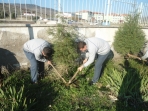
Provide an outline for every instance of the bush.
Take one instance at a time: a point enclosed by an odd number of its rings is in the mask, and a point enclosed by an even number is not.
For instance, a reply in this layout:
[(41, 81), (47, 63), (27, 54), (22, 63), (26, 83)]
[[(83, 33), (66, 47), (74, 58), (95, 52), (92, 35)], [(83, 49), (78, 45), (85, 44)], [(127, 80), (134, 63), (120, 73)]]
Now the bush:
[[(3, 19), (4, 17), (4, 11), (0, 11), (0, 18)], [(9, 17), (8, 13), (6, 11), (5, 13), (5, 17)]]
[(3, 83), (0, 89), (0, 101), (1, 111), (18, 111), (22, 110), (25, 111), (30, 110), (30, 109), (34, 104), (34, 100), (30, 100), (32, 99), (26, 97), (26, 94), (25, 87), (24, 83), (27, 83), (23, 80), (27, 80), (28, 82), (28, 76), (20, 75), (22, 74), (18, 71), (15, 72), (11, 74), (13, 75), (9, 75), (9, 76), (4, 78)]
[[(107, 66), (105, 70), (105, 74), (103, 77), (104, 82), (109, 85), (109, 89), (111, 90), (112, 94), (113, 95), (118, 98), (117, 105), (117, 109), (120, 109), (130, 107), (141, 108), (145, 109), (146, 107), (141, 106), (148, 101), (148, 95), (147, 88), (148, 80), (146, 79), (148, 76), (147, 72), (148, 72), (147, 68), (144, 66), (140, 64), (133, 60), (126, 60), (122, 70), (118, 70), (115, 68), (110, 67), (112, 66)], [(128, 64), (128, 65), (126, 64), (127, 62)]]
[(115, 35), (115, 39), (113, 45), (114, 45), (114, 49), (119, 53), (121, 54), (125, 54), (131, 52), (134, 54), (139, 52), (143, 45), (145, 41), (145, 35), (140, 26), (138, 23), (139, 18), (139, 14), (136, 12), (134, 12), (134, 13), (127, 16), (126, 21), (119, 29), (116, 33)]
[(62, 68), (57, 70), (60, 70), (58, 71), (63, 70), (60, 72), (65, 73), (63, 72), (68, 73), (70, 70), (70, 72), (75, 70), (75, 66), (77, 66), (76, 61), (75, 61), (78, 56), (77, 51), (75, 39), (77, 36), (76, 32), (74, 28), (65, 24), (63, 20), (60, 21), (63, 21), (62, 24), (58, 24), (56, 28), (52, 29), (50, 28), (47, 32), (55, 38), (53, 49), (54, 48), (53, 61), (58, 67), (60, 67)]
[(17, 13), (15, 16), (15, 13), (12, 13), (11, 17), (13, 18), (11, 19), (16, 19), (17, 15)]
[(40, 19), (39, 18), (38, 16), (35, 16), (31, 19), (36, 20)]

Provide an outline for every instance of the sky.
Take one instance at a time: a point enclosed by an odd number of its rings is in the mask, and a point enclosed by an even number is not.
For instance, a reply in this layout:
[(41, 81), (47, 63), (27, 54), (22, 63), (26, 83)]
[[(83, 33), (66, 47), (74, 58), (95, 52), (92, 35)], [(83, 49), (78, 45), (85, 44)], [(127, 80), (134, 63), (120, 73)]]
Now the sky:
[(148, 0), (135, 0), (138, 2), (148, 3)]
[[(19, 2), (21, 1), (22, 3), (23, 1), (24, 3), (25, 1), (25, 0), (4, 0), (0, 0), (0, 2), (5, 1), (3, 2), (8, 2), (9, 1), (13, 3), (14, 3), (14, 1), (17, 3), (21, 3)], [(39, 2), (40, 0), (30, 0), (26, 0), (26, 1), (27, 3), (28, 1), (28, 3), (32, 2), (33, 3), (34, 2), (35, 4), (35, 1)], [(134, 0), (138, 2), (148, 3), (148, 0)], [(78, 1), (82, 2), (83, 0), (68, 0), (69, 1), (77, 1), (78, 3)], [(49, 2), (48, 1), (58, 1), (56, 0), (46, 0), (47, 2), (48, 4)], [(119, 0), (122, 1), (135, 1), (133, 0)], [(92, 0), (84, 0), (85, 1), (94, 1)], [(60, 0), (63, 1), (68, 1), (66, 0)], [(42, 1), (46, 1), (45, 0), (41, 0)], [(100, 0), (98, 0), (98, 1), (99, 1)]]
[[(77, 12), (83, 10), (87, 10), (95, 12), (105, 12), (109, 11), (107, 9), (108, 4), (107, 6), (107, 0), (60, 0), (61, 2), (60, 10), (63, 12)], [(138, 2), (138, 6), (140, 6), (141, 1), (142, 2), (148, 5), (148, 0), (111, 0), (111, 5), (109, 9), (113, 12), (119, 13), (117, 12), (119, 11), (123, 13), (126, 13), (126, 9), (127, 11), (131, 11), (133, 6), (130, 5), (133, 3), (134, 3), (134, 1)], [(25, 2), (28, 4), (37, 4), (39, 6), (50, 8), (52, 8), (58, 10), (58, 0), (0, 0), (0, 3), (4, 3), (3, 2), (7, 3), (11, 2), (9, 3), (18, 3), (25, 4)]]

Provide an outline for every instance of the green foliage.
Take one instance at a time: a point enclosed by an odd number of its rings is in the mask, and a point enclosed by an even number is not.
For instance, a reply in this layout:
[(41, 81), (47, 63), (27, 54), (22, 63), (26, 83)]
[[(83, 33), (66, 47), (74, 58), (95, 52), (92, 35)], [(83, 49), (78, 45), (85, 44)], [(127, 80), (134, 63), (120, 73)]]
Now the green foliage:
[(48, 31), (49, 34), (53, 36), (55, 40), (54, 42), (53, 49), (54, 47), (53, 62), (58, 66), (62, 66), (63, 71), (64, 70), (67, 70), (69, 73), (69, 71), (71, 72), (75, 70), (75, 68), (77, 65), (75, 61), (78, 56), (77, 51), (75, 40), (77, 36), (77, 32), (74, 27), (66, 25), (66, 23), (65, 25), (63, 20), (63, 24), (58, 24), (56, 28), (52, 29), (50, 28)]
[[(144, 105), (148, 100), (148, 93), (147, 88), (148, 82), (147, 77), (148, 79), (148, 71), (147, 66), (143, 65), (138, 62), (132, 60), (128, 60), (123, 64), (121, 64), (122, 68), (117, 70), (111, 60), (105, 68), (104, 73), (99, 81), (103, 85), (100, 87), (98, 87), (99, 83), (93, 86), (88, 86), (88, 81), (93, 77), (94, 71), (93, 64), (86, 68), (80, 73), (77, 76), (72, 84), (68, 88), (63, 84), (60, 79), (56, 80), (53, 78), (54, 74), (50, 74), (40, 81), (39, 85), (33, 85), (29, 82), (30, 78), (30, 72), (23, 71), (17, 71), (6, 77), (0, 90), (0, 106), (2, 111), (60, 111), (116, 111), (121, 111), (125, 110), (130, 111), (134, 111), (136, 107), (137, 111), (145, 111), (147, 110)], [(107, 96), (110, 95), (117, 97), (119, 101), (113, 102)], [(64, 78), (67, 79), (69, 78)]]
[(140, 64), (134, 61), (130, 60), (130, 66), (135, 68), (135, 70), (136, 68), (139, 73), (140, 82), (139, 80), (140, 84), (140, 88), (139, 89), (142, 95), (141, 98), (143, 101), (148, 101), (148, 91), (147, 90), (148, 86), (148, 82), (147, 77), (148, 79), (148, 73), (147, 66), (143, 65)]
[(140, 26), (138, 23), (139, 19), (139, 14), (136, 12), (134, 12), (134, 13), (127, 16), (126, 21), (118, 30), (115, 35), (114, 44), (113, 42), (114, 48), (118, 53), (123, 54), (123, 55), (128, 53), (130, 52), (135, 53), (137, 54), (142, 47), (145, 41), (145, 35)]
[[(57, 81), (53, 80), (52, 74), (49, 75), (45, 78), (37, 85), (33, 85), (29, 83), (28, 77), (30, 73), (28, 72), (22, 73), (18, 71), (14, 73), (13, 73), (4, 80), (5, 84), (1, 89), (0, 92), (0, 102), (1, 110), (4, 111), (60, 111), (74, 111), (78, 110), (87, 111), (92, 111), (90, 110), (98, 111), (102, 110), (106, 111), (111, 110), (109, 111), (114, 111), (115, 105), (112, 105), (112, 102), (108, 101), (107, 97), (100, 97), (97, 86), (91, 86), (93, 87), (88, 86), (88, 82), (84, 76), (91, 77), (93, 73), (93, 69), (89, 67), (82, 71), (86, 74), (79, 74), (79, 75), (76, 79), (76, 83), (71, 85), (69, 88), (64, 85), (61, 81)], [(21, 78), (24, 82), (20, 82), (17, 78)]]
[(112, 91), (113, 95), (117, 97), (118, 95), (118, 93), (120, 89), (123, 79), (124, 75), (125, 77), (126, 71), (124, 70), (120, 70), (120, 71), (117, 69), (113, 67), (115, 66), (111, 64), (113, 64), (112, 61), (109, 61), (107, 64), (107, 65), (104, 71), (104, 75), (102, 79), (100, 80), (107, 86), (108, 84), (111, 91)]
[(14, 72), (12, 75), (10, 75), (4, 78), (2, 86), (0, 90), (0, 101), (1, 111), (18, 111), (22, 110), (25, 111), (29, 110), (32, 105), (34, 104), (33, 100), (29, 99), (28, 100), (26, 96), (25, 98), (25, 92), (24, 79), (27, 80), (28, 80), (28, 76), (24, 75), (21, 75), (19, 71)]
[(147, 67), (144, 66), (140, 64), (135, 61), (131, 60), (129, 60), (124, 62), (126, 63), (123, 65), (123, 69), (121, 70), (120, 71), (114, 68), (112, 67), (114, 66), (109, 67), (107, 66), (106, 70), (105, 68), (105, 73), (103, 79), (106, 84), (110, 85), (109, 89), (111, 90), (113, 95), (117, 97), (118, 97), (117, 105), (117, 109), (124, 107), (126, 110), (125, 106), (128, 107), (129, 107), (132, 105), (135, 107), (140, 108), (143, 102), (147, 101), (148, 98), (146, 97), (148, 96), (147, 87), (148, 81), (145, 79), (148, 78), (148, 73)]
[(22, 86), (21, 85), (20, 90), (17, 91), (15, 87), (14, 86), (10, 86), (10, 87), (5, 88), (5, 90), (0, 89), (0, 100), (2, 101), (0, 101), (3, 111), (7, 110), (12, 111), (19, 111), (20, 109), (25, 111), (26, 110), (28, 109), (26, 102), (26, 96), (25, 98), (23, 97), (24, 91), (24, 86)]
[[(73, 84), (71, 84), (70, 88), (67, 89), (66, 87), (61, 87), (61, 84), (56, 83), (58, 92), (59, 90), (59, 94), (55, 99), (53, 105), (50, 109), (52, 111), (56, 111), (60, 109), (60, 111), (103, 111), (112, 111), (116, 110), (114, 108), (115, 106), (111, 104), (113, 103), (107, 100), (109, 99), (105, 96), (101, 97), (99, 94), (99, 90), (97, 86), (98, 85), (90, 87), (86, 78), (92, 77), (92, 75), (94, 71), (94, 70), (91, 66), (82, 71), (85, 74), (80, 74), (77, 79), (76, 77), (75, 85)], [(58, 105), (57, 103), (58, 100)]]
[(9, 15), (6, 11), (4, 14), (4, 11), (0, 11), (0, 18), (3, 19), (5, 14), (5, 17), (9, 17)]
[(11, 17), (13, 18), (11, 19), (16, 19), (17, 18), (17, 14), (13, 13), (12, 13)]
[[(25, 73), (23, 72), (25, 71), (19, 72), (21, 71), (17, 71), (13, 72), (13, 74), (7, 76), (9, 77), (6, 76), (4, 79), (3, 83), (3, 87), (4, 87), (8, 86), (9, 88), (9, 85), (19, 87), (21, 87), (24, 82), (24, 78), (26, 81), (28, 80), (29, 82), (30, 77), (31, 76), (27, 75), (28, 73), (26, 70)], [(22, 72), (25, 74), (22, 75), (19, 73), (23, 73)], [(27, 82), (27, 83), (28, 83), (28, 82)]]
[(33, 19), (34, 20), (38, 20), (39, 18), (39, 16), (33, 16), (32, 20)]

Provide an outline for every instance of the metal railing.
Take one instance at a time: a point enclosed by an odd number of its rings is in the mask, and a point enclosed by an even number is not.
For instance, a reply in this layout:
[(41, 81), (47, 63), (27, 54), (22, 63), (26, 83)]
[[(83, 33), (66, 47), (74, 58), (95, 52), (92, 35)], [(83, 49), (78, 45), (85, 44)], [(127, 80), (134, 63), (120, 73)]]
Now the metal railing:
[(91, 25), (96, 25), (106, 23), (103, 25), (114, 24), (119, 24), (124, 22), (127, 15), (137, 9), (140, 13), (140, 18), (139, 23), (147, 27), (148, 23), (148, 13), (147, 8), (148, 10), (148, 4), (146, 3), (139, 3), (135, 1), (137, 0), (0, 0), (0, 20), (21, 21), (35, 21), (40, 20), (40, 21), (44, 20), (45, 21), (56, 21), (58, 20), (56, 16), (56, 15), (60, 13), (66, 19), (68, 23), (83, 23)]

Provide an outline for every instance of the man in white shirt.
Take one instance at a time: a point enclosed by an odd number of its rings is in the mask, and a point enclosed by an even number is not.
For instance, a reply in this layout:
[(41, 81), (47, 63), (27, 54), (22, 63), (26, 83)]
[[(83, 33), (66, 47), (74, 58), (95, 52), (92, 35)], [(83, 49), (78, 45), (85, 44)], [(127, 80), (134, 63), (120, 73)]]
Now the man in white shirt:
[(24, 44), (23, 49), (26, 56), (30, 62), (31, 66), (30, 71), (31, 69), (31, 79), (32, 83), (37, 83), (37, 76), (38, 78), (40, 68), (38, 63), (41, 62), (42, 62), (42, 63), (47, 61), (47, 64), (51, 64), (50, 59), (51, 56), (53, 52), (51, 46), (51, 44), (46, 41), (42, 39), (33, 39), (28, 41)]
[(99, 38), (93, 37), (89, 38), (88, 38), (83, 41), (78, 42), (78, 47), (80, 51), (85, 52), (87, 49), (88, 53), (88, 57), (83, 61), (83, 65), (81, 65), (78, 69), (80, 72), (84, 67), (88, 67), (87, 66), (94, 62), (96, 54), (98, 55), (98, 56), (97, 60), (95, 64), (95, 70), (93, 78), (91, 82), (90, 81), (90, 85), (95, 84), (98, 80), (101, 74), (101, 72), (102, 66), (105, 61), (108, 57), (111, 50), (110, 46), (107, 41), (104, 40)]

